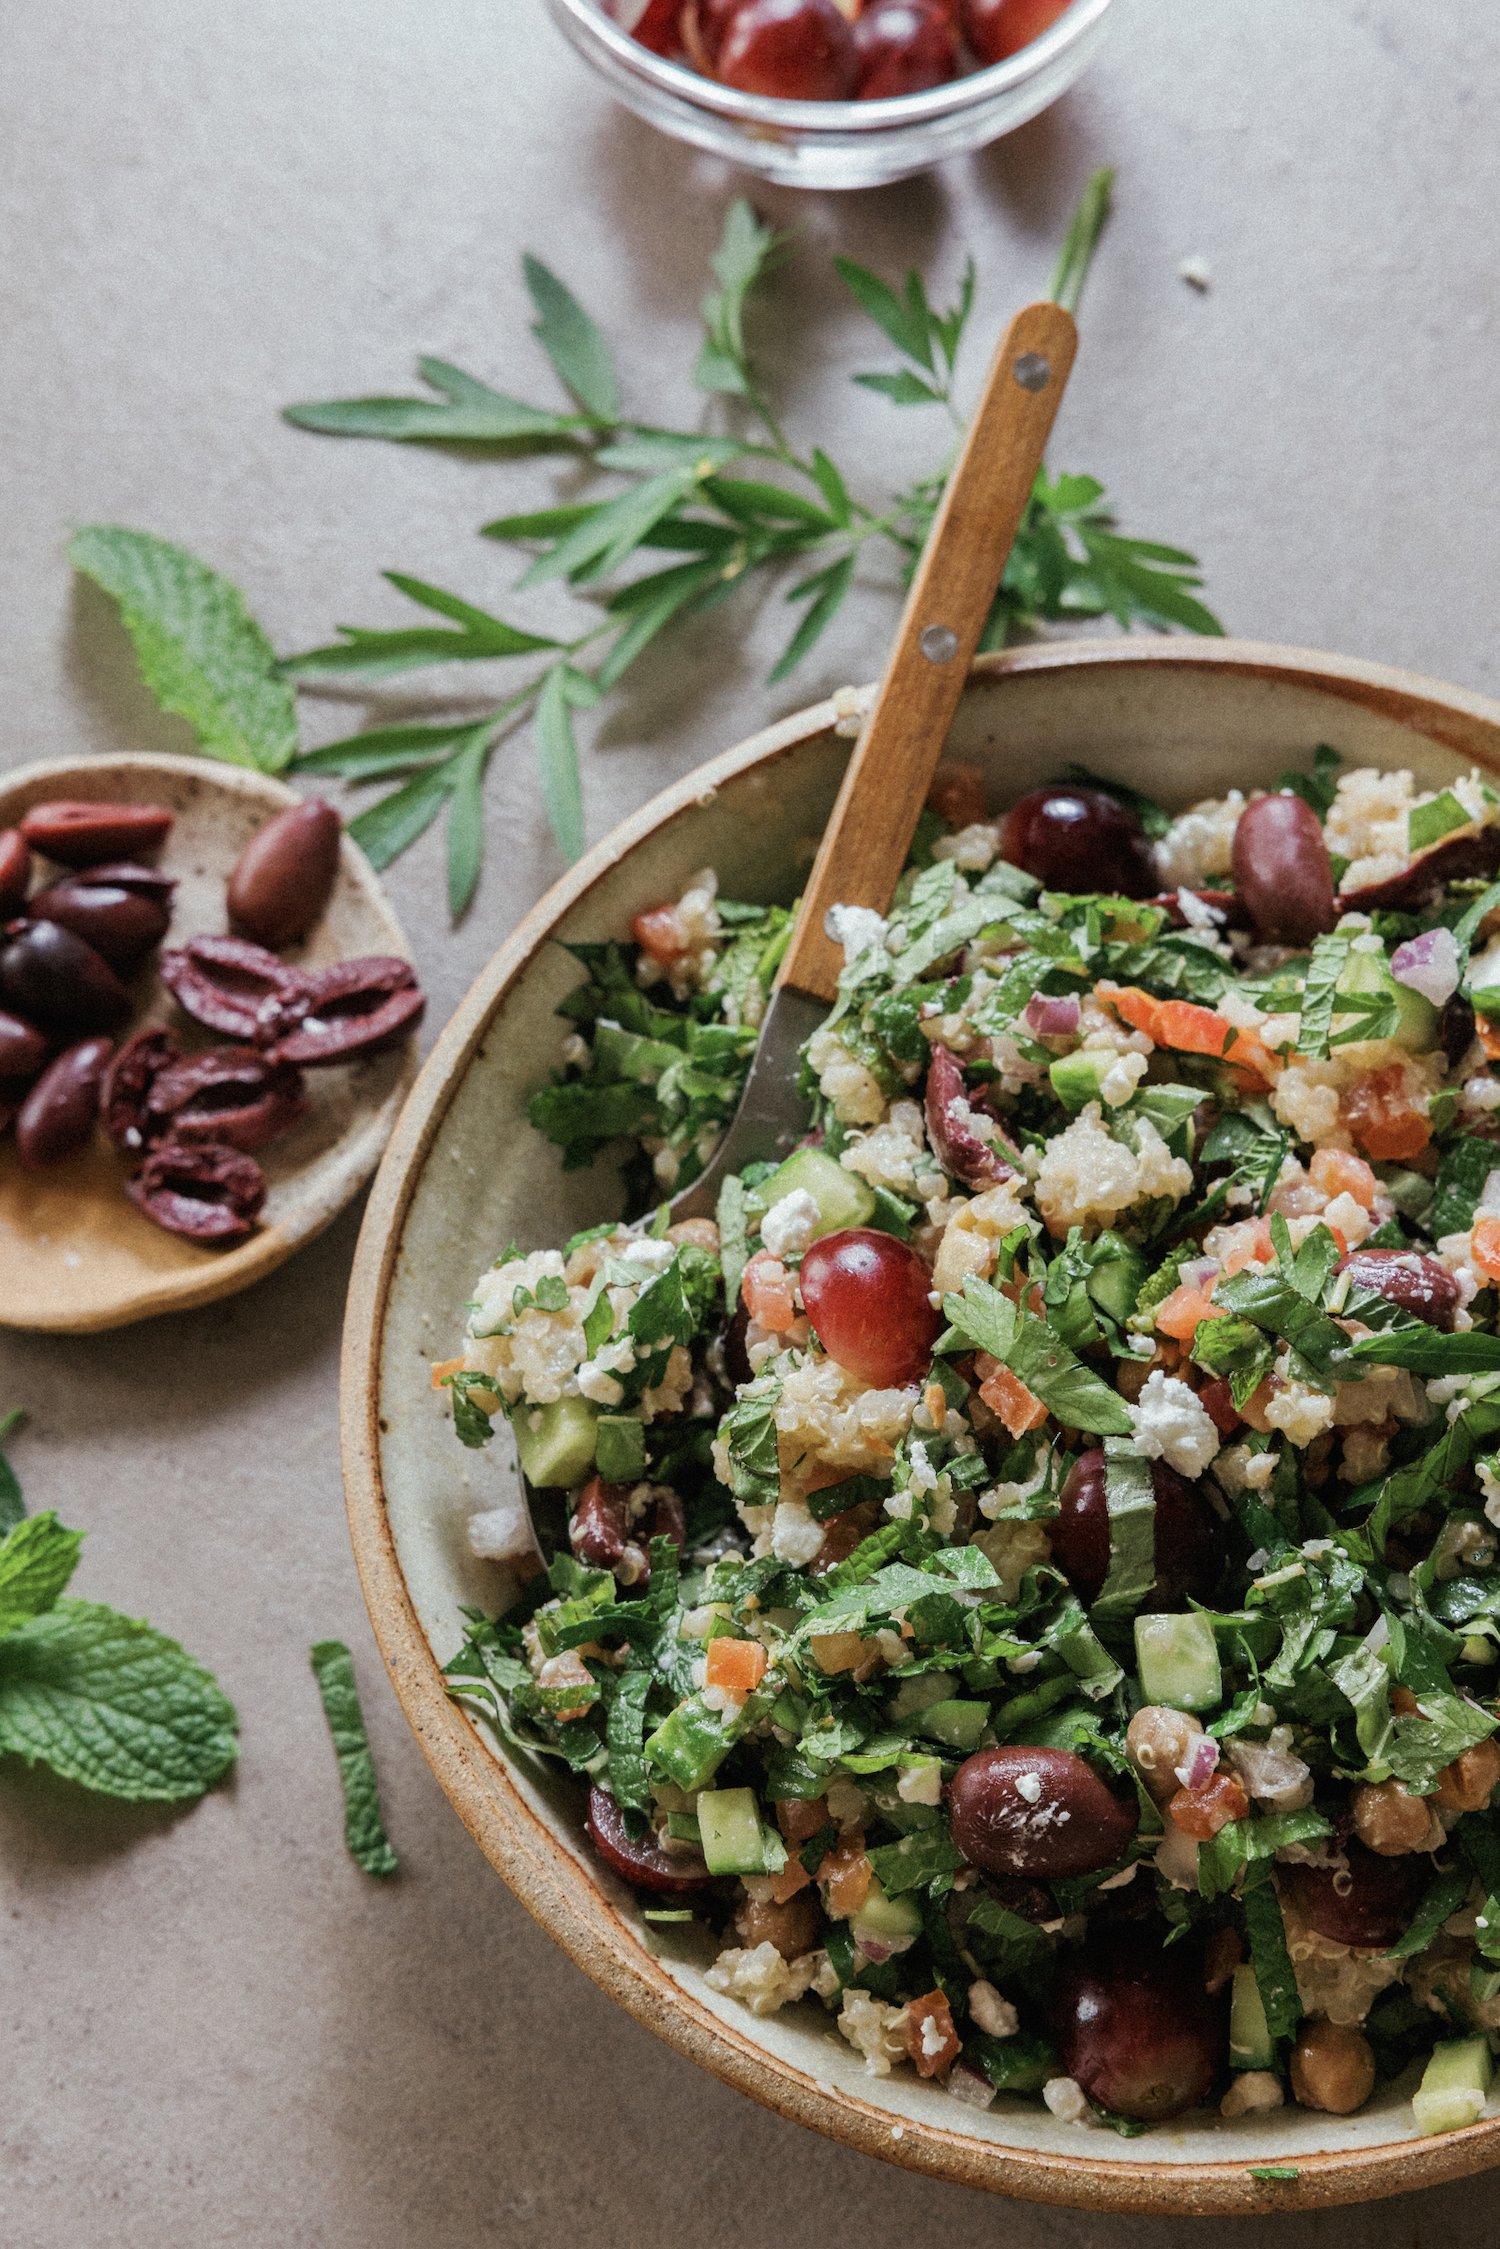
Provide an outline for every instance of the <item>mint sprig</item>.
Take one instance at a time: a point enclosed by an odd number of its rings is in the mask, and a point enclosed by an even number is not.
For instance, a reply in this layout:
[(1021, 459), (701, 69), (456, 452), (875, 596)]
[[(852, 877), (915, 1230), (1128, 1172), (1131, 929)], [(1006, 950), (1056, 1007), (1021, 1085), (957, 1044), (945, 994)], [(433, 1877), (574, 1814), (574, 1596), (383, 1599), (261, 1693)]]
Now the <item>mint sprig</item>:
[[(77, 1562), (82, 1537), (47, 1512), (17, 1519), (0, 1542), (0, 1755), (14, 1754), (96, 1792), (134, 1801), (179, 1802), (196, 1798), (220, 1778), (236, 1756), (237, 1718), (210, 1673), (173, 1641), (145, 1622), (63, 1595)], [(0, 1426), (8, 1431), (19, 1417), (11, 1415)]]
[[(118, 598), (148, 682), (166, 706), (189, 718), (208, 753), (361, 785), (394, 783), (350, 828), (376, 867), (386, 866), (446, 813), (450, 910), (460, 916), (474, 895), (483, 859), (483, 788), (490, 757), (523, 725), (532, 731), (547, 814), (563, 854), (575, 859), (586, 840), (576, 716), (597, 706), (667, 629), (732, 597), (746, 583), (784, 580), (791, 630), (769, 677), (777, 685), (811, 657), (840, 613), (868, 548), (894, 548), (908, 577), (924, 549), (964, 427), (955, 386), (975, 289), (971, 264), (951, 306), (934, 306), (917, 271), (896, 285), (847, 258), (835, 261), (839, 278), (900, 362), (853, 378), (900, 408), (940, 407), (947, 430), (934, 468), (898, 494), (862, 499), (823, 445), (798, 446), (784, 428), (755, 348), (754, 331), (789, 243), (740, 199), (730, 204), (701, 307), (703, 334), (692, 374), (717, 427), (669, 428), (630, 412), (606, 337), (559, 276), (529, 253), (522, 268), (536, 314), (532, 330), (564, 395), (554, 407), (523, 402), (439, 358), (417, 362), (433, 397), (376, 396), (291, 405), (286, 420), (323, 435), (451, 446), (495, 459), (562, 454), (572, 495), (584, 478), (603, 480), (595, 495), (498, 516), (479, 528), (522, 558), (512, 594), (564, 583), (582, 604), (577, 631), (554, 638), (430, 582), (391, 570), (386, 581), (427, 619), (354, 627), (271, 668), (269, 648), (232, 587), (165, 542), (111, 529), (77, 534), (73, 559)], [(1121, 534), (1096, 478), (1041, 471), (981, 644), (993, 650), (1051, 623), (1108, 616), (1122, 626), (1218, 633), (1219, 622), (1198, 598), (1197, 561), (1185, 550)], [(487, 711), (432, 723), (377, 726), (296, 758), (292, 688), (307, 680), (377, 683), (432, 665), (496, 660), (524, 665), (521, 682)], [(1075, 309), (1110, 208), (1112, 173), (1091, 179), (1066, 234), (1051, 290)], [(874, 668), (870, 650), (845, 669)]]

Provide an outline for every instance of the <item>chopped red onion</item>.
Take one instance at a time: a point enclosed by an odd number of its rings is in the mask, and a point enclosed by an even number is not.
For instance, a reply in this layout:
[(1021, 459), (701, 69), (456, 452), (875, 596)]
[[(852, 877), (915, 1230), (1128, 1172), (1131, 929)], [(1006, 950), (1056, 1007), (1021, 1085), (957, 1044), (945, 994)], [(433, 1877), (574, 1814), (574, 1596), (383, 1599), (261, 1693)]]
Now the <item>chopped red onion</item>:
[(1180, 1268), (1179, 1277), (1182, 1284), (1198, 1289), (1207, 1288), (1218, 1276), (1220, 1269), (1219, 1260), (1211, 1256), (1186, 1261)]
[(1176, 1769), (1176, 1777), (1185, 1789), (1195, 1789), (1204, 1786), (1216, 1770), (1220, 1755), (1220, 1744), (1211, 1737), (1204, 1735), (1197, 1738), (1182, 1766)]
[(1052, 996), (1037, 994), (1028, 1003), (1024, 1013), (1027, 1026), (1039, 1036), (1066, 1036), (1077, 1032), (1080, 1018), (1080, 1004), (1076, 995)]
[(1399, 944), (1392, 957), (1391, 972), (1396, 981), (1417, 992), (1436, 1006), (1443, 1006), (1457, 989), (1460, 980), (1457, 947), (1453, 933), (1445, 928), (1433, 928)]

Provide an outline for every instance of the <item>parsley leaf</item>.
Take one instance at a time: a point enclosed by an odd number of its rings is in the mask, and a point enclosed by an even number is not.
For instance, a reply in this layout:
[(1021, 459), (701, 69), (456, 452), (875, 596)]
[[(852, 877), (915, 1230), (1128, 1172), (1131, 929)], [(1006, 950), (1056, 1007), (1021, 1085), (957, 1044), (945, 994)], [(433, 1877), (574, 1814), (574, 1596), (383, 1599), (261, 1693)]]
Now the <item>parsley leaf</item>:
[(334, 1744), (344, 1796), (346, 1843), (350, 1854), (365, 1873), (381, 1878), (395, 1874), (399, 1865), (382, 1823), (377, 1785), (350, 1652), (346, 1644), (333, 1640), (314, 1644), (309, 1655)]

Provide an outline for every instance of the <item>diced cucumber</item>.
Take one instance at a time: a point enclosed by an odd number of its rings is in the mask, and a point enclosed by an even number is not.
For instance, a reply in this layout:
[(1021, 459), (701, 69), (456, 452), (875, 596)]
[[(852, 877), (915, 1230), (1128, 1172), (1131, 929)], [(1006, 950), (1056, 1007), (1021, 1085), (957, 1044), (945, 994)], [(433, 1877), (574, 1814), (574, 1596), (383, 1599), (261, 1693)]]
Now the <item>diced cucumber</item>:
[(1460, 2129), (1476, 2121), (1484, 2112), (1494, 2070), (1488, 2042), (1483, 2035), (1441, 2043), (1434, 2048), (1413, 2101), (1413, 2112), (1419, 2131), (1425, 2135)]
[(575, 1487), (586, 1479), (595, 1464), (597, 1409), (582, 1397), (573, 1396), (542, 1407), (520, 1407), (512, 1423), (523, 1472), (531, 1484), (538, 1487)]
[(883, 1945), (901, 1945), (920, 1934), (922, 1924), (920, 1908), (914, 1895), (906, 1893), (894, 1898), (887, 1896), (878, 1879), (872, 1875), (866, 1898), (851, 1918), (850, 1927), (856, 1942), (861, 1942), (867, 1935)]
[(1076, 1113), (1090, 1103), (1100, 1101), (1102, 1080), (1117, 1058), (1113, 1052), (1080, 1051), (1056, 1059), (1049, 1065), (1049, 1076), (1054, 1093), (1067, 1109)]
[(942, 1671), (930, 1671), (899, 1682), (887, 1705), (887, 1712), (893, 1722), (901, 1722), (953, 1697), (960, 1682), (955, 1674)]
[(1248, 1962), (1235, 1967), (1232, 1984), (1229, 2023), (1229, 2060), (1232, 2068), (1241, 2071), (1265, 2071), (1275, 2067), (1275, 2051), (1254, 1969)]
[(648, 1765), (685, 1790), (703, 1789), (734, 1745), (735, 1734), (721, 1725), (719, 1712), (711, 1710), (696, 1693), (677, 1705), (647, 1739), (644, 1746)]
[(988, 1706), (981, 1702), (954, 1699), (941, 1701), (929, 1706), (919, 1717), (918, 1731), (928, 1737), (966, 1753), (976, 1749), (991, 1717)]
[(643, 1423), (635, 1416), (601, 1414), (597, 1421), (595, 1436), (595, 1460), (599, 1474), (607, 1483), (634, 1484), (647, 1473)]
[(1425, 997), (1392, 977), (1383, 953), (1353, 951), (1350, 955), (1337, 985), (1337, 992), (1352, 995), (1382, 994), (1394, 1001), (1397, 1011), (1397, 1023), (1391, 1037), (1410, 1052), (1427, 1052), (1438, 1044), (1438, 1012)]
[(1087, 1277), (1086, 1290), (1091, 1300), (1110, 1317), (1122, 1324), (1133, 1315), (1140, 1290), (1147, 1278), (1148, 1268), (1145, 1257), (1110, 1229), (1099, 1235), (1093, 1247), (1094, 1263)]
[(1500, 1993), (1500, 1968), (1477, 1954), (1471, 1962), (1469, 1974), (1469, 1985), (1471, 1997), (1479, 2004), (1486, 2004)]
[(713, 1875), (768, 1875), (780, 1872), (786, 1862), (785, 1846), (778, 1835), (763, 1823), (754, 1791), (746, 1786), (720, 1790), (705, 1789), (699, 1794), (696, 1809), (705, 1863)]
[(875, 1208), (875, 1195), (867, 1182), (858, 1174), (844, 1169), (834, 1158), (815, 1148), (798, 1148), (755, 1190), (754, 1201), (762, 1214), (782, 1198), (799, 1190), (807, 1193), (816, 1205), (819, 1215), (815, 1236), (867, 1224)]
[(1196, 1612), (1138, 1616), (1133, 1623), (1138, 1676), (1144, 1701), (1187, 1711), (1199, 1711), (1216, 1706), (1222, 1698), (1222, 1673), (1212, 1626), (1208, 1617)]
[(670, 1812), (667, 1819), (667, 1832), (670, 1838), (701, 1846), (701, 1832), (698, 1820), (692, 1813)]

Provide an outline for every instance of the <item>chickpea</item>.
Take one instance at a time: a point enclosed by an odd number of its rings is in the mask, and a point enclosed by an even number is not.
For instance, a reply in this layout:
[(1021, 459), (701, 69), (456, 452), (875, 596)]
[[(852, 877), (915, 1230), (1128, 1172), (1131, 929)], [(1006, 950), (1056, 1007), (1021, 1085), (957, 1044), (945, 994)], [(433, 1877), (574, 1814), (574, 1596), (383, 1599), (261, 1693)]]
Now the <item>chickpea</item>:
[(719, 1229), (715, 1220), (699, 1217), (680, 1221), (668, 1229), (667, 1238), (675, 1244), (695, 1246), (715, 1254), (719, 1252), (720, 1242)]
[(1458, 1813), (1468, 1813), (1485, 1808), (1500, 1777), (1500, 1745), (1491, 1737), (1466, 1750), (1439, 1773), (1433, 1799), (1441, 1810)]
[(1338, 2115), (1352, 2114), (1368, 2100), (1375, 2083), (1375, 2057), (1368, 2041), (1359, 2030), (1320, 2019), (1303, 2024), (1290, 2058), (1290, 2076), (1294, 2097), (1302, 2106)]
[(1352, 1795), (1352, 1811), (1355, 1834), (1366, 1847), (1383, 1856), (1392, 1857), (1431, 1848), (1432, 1816), (1427, 1800), (1413, 1795), (1400, 1780), (1392, 1779), (1378, 1785), (1364, 1784), (1355, 1788)]
[(771, 1942), (784, 1959), (789, 1961), (814, 1949), (819, 1941), (821, 1920), (816, 1891), (808, 1887), (784, 1902), (743, 1900), (736, 1912), (736, 1927), (746, 1947), (752, 1949), (767, 1941)]
[(1126, 1735), (1127, 1754), (1150, 1794), (1159, 1805), (1168, 1801), (1180, 1788), (1175, 1769), (1184, 1765), (1204, 1729), (1196, 1718), (1165, 1706), (1145, 1705), (1132, 1716)]

